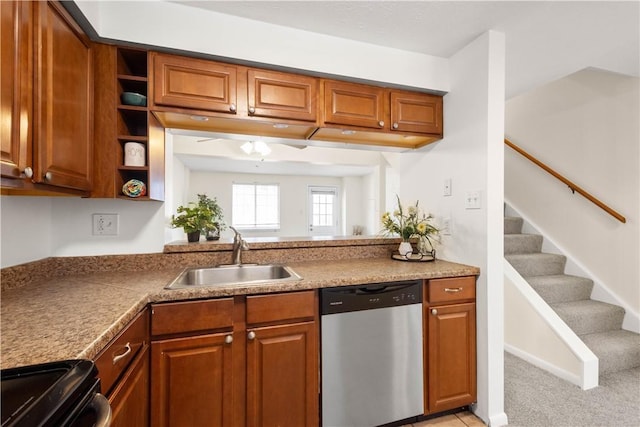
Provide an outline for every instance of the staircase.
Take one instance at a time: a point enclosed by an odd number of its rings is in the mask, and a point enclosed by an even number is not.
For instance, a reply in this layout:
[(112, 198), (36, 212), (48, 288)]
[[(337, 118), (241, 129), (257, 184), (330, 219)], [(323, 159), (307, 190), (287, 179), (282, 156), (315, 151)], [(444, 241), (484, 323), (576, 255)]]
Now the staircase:
[(523, 219), (516, 217), (504, 217), (504, 253), (507, 260), (558, 315), (583, 341), (599, 359), (599, 376), (640, 366), (640, 335), (621, 328), (625, 310), (618, 306), (589, 299), (594, 284), (591, 279), (564, 274), (566, 256), (541, 252), (543, 237), (539, 235), (522, 233)]

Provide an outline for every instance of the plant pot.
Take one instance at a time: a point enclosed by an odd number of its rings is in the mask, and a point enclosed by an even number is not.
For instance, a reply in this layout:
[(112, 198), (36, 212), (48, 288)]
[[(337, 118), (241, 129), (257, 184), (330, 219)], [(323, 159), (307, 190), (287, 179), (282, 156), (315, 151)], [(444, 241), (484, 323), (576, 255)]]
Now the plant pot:
[(187, 238), (188, 242), (199, 242), (200, 238), (200, 230), (198, 230), (196, 231), (187, 233)]
[(219, 240), (220, 238), (220, 233), (219, 229), (213, 229), (211, 230), (207, 230), (205, 234), (206, 240), (210, 241)]

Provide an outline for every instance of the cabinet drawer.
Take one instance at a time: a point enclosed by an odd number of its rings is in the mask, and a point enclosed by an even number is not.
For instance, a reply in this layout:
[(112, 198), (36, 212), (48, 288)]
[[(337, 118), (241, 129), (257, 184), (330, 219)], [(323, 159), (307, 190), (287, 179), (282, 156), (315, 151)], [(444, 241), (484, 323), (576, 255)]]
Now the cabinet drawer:
[(247, 319), (247, 325), (261, 323), (290, 320), (313, 319), (315, 314), (315, 309), (316, 303), (314, 291), (302, 291), (289, 293), (268, 295), (248, 296), (246, 301)]
[(233, 327), (233, 310), (234, 302), (233, 298), (225, 298), (223, 299), (201, 301), (191, 301), (171, 303), (157, 304), (152, 305), (151, 326), (151, 332), (152, 336), (218, 329), (229, 328)]
[(148, 341), (149, 333), (148, 310), (146, 309), (133, 320), (129, 324), (96, 358), (95, 362), (101, 382), (101, 390), (103, 394), (108, 394), (116, 381), (128, 367), (135, 357), (138, 352), (145, 346)]
[(466, 277), (451, 278), (439, 279), (433, 279), (428, 281), (428, 301), (430, 304), (445, 303), (463, 300), (470, 300), (475, 299), (475, 284), (476, 280), (475, 276), (470, 276)]

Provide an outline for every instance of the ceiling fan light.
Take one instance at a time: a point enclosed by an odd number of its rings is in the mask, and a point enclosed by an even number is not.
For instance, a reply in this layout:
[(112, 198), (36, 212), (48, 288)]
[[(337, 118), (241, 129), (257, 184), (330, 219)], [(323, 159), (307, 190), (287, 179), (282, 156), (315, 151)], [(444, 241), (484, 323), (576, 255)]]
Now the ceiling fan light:
[(264, 142), (260, 140), (258, 140), (254, 142), (254, 151), (264, 156), (265, 156), (271, 153), (271, 150), (269, 146)]
[(254, 151), (254, 147), (253, 142), (249, 141), (247, 142), (245, 142), (240, 148), (248, 155), (249, 155)]

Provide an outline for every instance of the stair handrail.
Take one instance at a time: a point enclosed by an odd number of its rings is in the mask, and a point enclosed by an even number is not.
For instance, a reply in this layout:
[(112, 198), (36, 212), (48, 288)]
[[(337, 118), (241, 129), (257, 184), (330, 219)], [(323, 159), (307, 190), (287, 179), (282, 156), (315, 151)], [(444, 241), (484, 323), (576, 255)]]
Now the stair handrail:
[(556, 178), (568, 186), (571, 191), (575, 194), (577, 192), (584, 197), (599, 207), (622, 223), (626, 223), (626, 218), (622, 215), (583, 189), (536, 158), (506, 138), (504, 140), (505, 144)]

